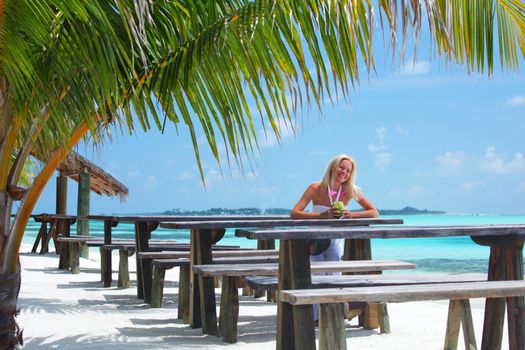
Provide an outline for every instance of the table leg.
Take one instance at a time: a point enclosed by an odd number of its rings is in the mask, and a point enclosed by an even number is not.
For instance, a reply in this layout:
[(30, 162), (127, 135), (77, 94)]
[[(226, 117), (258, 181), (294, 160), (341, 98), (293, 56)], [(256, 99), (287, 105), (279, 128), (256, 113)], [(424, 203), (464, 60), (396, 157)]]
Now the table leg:
[(147, 278), (152, 279), (152, 264), (150, 259), (149, 263), (139, 258), (139, 252), (145, 252), (149, 250), (149, 245), (148, 241), (151, 235), (151, 231), (147, 221), (137, 221), (135, 224), (135, 235), (136, 257), (137, 290), (137, 297), (140, 299), (144, 299), (145, 302), (150, 303), (151, 299), (151, 285), (150, 283), (149, 293), (144, 282)]
[[(521, 297), (507, 298), (507, 311), (508, 327), (509, 349), (514, 350), (525, 348), (525, 341), (524, 337), (525, 333), (525, 319), (524, 315), (525, 309), (525, 297)], [(522, 249), (505, 248), (504, 259), (505, 259), (506, 275), (506, 280), (523, 280), (523, 256)]]
[(215, 294), (214, 287), (213, 278), (208, 277), (196, 276), (193, 272), (193, 265), (208, 264), (212, 264), (212, 254), (213, 230), (206, 229), (196, 230), (191, 230), (190, 241), (190, 326), (194, 328), (202, 326), (202, 330), (204, 334), (218, 335)]
[[(509, 346), (510, 350), (524, 349), (525, 332), (524, 317), (525, 308), (524, 297), (518, 297), (514, 298), (492, 298), (486, 300), (484, 324), (481, 350), (501, 350), (505, 310), (505, 304), (507, 304), (508, 312)], [(473, 241), (481, 245), (490, 246), (490, 253), (488, 273), (488, 280), (519, 280), (523, 279), (523, 236), (519, 235), (518, 236), (478, 237), (470, 237)]]
[[(315, 350), (315, 332), (313, 318), (313, 307), (310, 305), (304, 305), (292, 306), (279, 300), (278, 305), (277, 334), (277, 350), (295, 349), (306, 350)], [(279, 290), (286, 289), (304, 289), (311, 287), (311, 273), (309, 256), (308, 252), (309, 246), (309, 241), (305, 240), (292, 240), (290, 241), (281, 241), (279, 265)]]
[[(70, 253), (69, 248), (69, 243), (65, 242), (60, 242), (60, 246), (59, 269), (68, 270), (70, 266), (69, 257)], [(56, 219), (58, 220), (57, 224), (57, 228), (59, 228), (61, 234), (65, 237), (70, 237), (70, 229), (71, 225), (75, 223), (76, 220), (72, 219)]]
[[(101, 271), (103, 286), (106, 287), (111, 287), (112, 279), (112, 250), (101, 249)], [(112, 240), (112, 227), (118, 226), (118, 221), (104, 220), (104, 244), (111, 244)]]

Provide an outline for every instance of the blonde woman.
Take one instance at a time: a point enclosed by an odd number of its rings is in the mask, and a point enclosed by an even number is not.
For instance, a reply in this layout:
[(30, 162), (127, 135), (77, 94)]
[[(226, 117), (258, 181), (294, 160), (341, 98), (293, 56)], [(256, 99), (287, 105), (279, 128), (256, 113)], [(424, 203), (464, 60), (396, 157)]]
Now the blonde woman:
[[(343, 202), (345, 206), (340, 218), (369, 218), (378, 217), (378, 211), (374, 206), (363, 194), (355, 184), (355, 162), (351, 157), (345, 154), (341, 154), (330, 161), (328, 165), (324, 176), (320, 182), (316, 182), (309, 185), (305, 192), (293, 208), (291, 212), (291, 218), (306, 219), (335, 218), (338, 213), (332, 209), (333, 203), (337, 201)], [(333, 239), (327, 249), (319, 254), (310, 256), (310, 261), (341, 261), (342, 249), (341, 239)], [(351, 211), (347, 209), (348, 203), (353, 199), (364, 209), (360, 211)], [(318, 317), (318, 307), (314, 306), (314, 319), (317, 323)], [(305, 210), (310, 202), (312, 202), (312, 211), (309, 212)]]

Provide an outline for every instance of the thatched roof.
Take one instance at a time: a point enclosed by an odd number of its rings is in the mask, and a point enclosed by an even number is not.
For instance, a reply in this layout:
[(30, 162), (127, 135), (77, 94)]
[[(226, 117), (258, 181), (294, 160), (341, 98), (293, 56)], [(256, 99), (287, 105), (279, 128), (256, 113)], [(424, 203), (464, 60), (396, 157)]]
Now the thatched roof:
[(113, 196), (118, 195), (122, 201), (128, 197), (128, 188), (104, 170), (72, 150), (71, 151), (58, 168), (62, 175), (66, 176), (78, 182), (80, 172), (85, 171), (90, 174), (90, 185), (91, 191), (93, 191), (100, 195), (104, 195)]

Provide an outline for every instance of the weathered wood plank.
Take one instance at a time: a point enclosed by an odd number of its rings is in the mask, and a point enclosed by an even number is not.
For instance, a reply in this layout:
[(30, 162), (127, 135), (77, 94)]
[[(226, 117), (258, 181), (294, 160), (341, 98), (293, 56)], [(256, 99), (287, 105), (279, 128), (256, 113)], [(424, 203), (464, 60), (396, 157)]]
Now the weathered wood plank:
[[(278, 256), (278, 251), (274, 250), (266, 250), (244, 249), (237, 249), (235, 250), (230, 250), (218, 251), (216, 250), (212, 252), (213, 258), (235, 256), (251, 256), (255, 255), (260, 256)], [(186, 258), (190, 256), (189, 250), (187, 251), (157, 251), (143, 252), (139, 253), (139, 258), (144, 259), (160, 259), (164, 258), (169, 259)]]
[(282, 290), (280, 293), (280, 300), (295, 305), (301, 305), (360, 301), (371, 302), (397, 302), (452, 299), (486, 298), (503, 297), (513, 297), (525, 295), (525, 281), (483, 281), (481, 282), (425, 284), (372, 287), (338, 288), (316, 289)]
[[(333, 272), (368, 272), (388, 270), (415, 269), (415, 264), (393, 260), (358, 260), (356, 261), (328, 261), (312, 262), (311, 267), (312, 273)], [(197, 265), (193, 267), (195, 273), (199, 273), (205, 276), (248, 276), (252, 275), (267, 276), (277, 276), (278, 272), (278, 263), (265, 263), (244, 265), (240, 259), (241, 264), (230, 265), (228, 264), (222, 264), (223, 259), (218, 258), (214, 260), (214, 265)]]
[[(322, 276), (313, 274), (311, 288), (319, 289), (321, 288), (348, 287), (386, 286), (396, 285), (419, 284), (453, 283), (486, 281), (487, 278), (485, 274), (471, 273), (459, 274), (455, 275), (435, 273), (424, 274), (420, 273), (404, 274), (380, 275), (376, 274), (364, 275)], [(267, 290), (275, 290), (277, 287), (277, 277), (246, 277), (245, 282), (253, 288), (261, 288)]]

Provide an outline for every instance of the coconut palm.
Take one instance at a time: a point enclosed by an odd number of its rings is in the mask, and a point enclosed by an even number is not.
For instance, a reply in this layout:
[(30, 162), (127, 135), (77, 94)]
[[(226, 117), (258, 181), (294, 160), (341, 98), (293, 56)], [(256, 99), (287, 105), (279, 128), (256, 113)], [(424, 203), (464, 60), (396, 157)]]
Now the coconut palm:
[[(464, 65), (470, 70), (491, 74), (498, 55), (502, 68), (515, 69), (524, 53), (525, 7), (520, 0), (377, 0), (345, 0), (333, 1), (311, 0), (225, 0), (219, 1), (169, 0), (0, 0), (0, 348), (11, 348), (20, 338), (14, 317), (20, 282), (19, 247), (31, 212), (43, 188), (69, 150), (87, 134), (95, 142), (108, 136), (111, 124), (131, 133), (137, 127), (148, 129), (153, 125), (162, 130), (167, 122), (188, 127), (200, 169), (197, 133), (203, 133), (214, 156), (219, 162), (219, 144), (224, 144), (228, 160), (232, 159), (242, 167), (241, 158), (257, 152), (255, 121), (259, 118), (279, 137), (281, 121), (293, 128), (294, 114), (299, 107), (313, 104), (320, 106), (324, 100), (347, 94), (352, 86), (359, 83), (360, 67), (365, 66), (370, 71), (374, 68), (373, 36), (376, 24), (384, 28), (392, 48), (404, 48), (407, 37), (419, 38), (423, 17), (427, 19), (436, 54), (448, 61)], [(27, 189), (19, 188), (23, 167), (32, 155), (44, 160), (44, 166)]]

